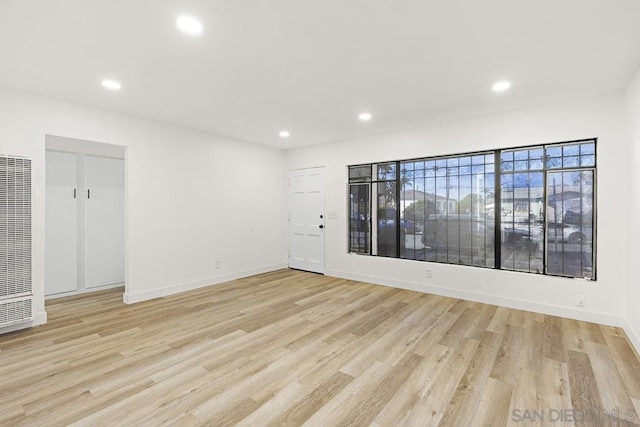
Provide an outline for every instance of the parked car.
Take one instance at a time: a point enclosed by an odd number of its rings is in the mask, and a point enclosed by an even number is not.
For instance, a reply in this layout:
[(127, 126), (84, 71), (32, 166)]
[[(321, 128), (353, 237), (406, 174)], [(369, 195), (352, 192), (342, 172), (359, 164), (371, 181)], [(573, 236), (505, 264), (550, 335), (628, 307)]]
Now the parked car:
[[(426, 220), (422, 237), (422, 242), (427, 249), (439, 250), (445, 247), (449, 250), (458, 248), (463, 252), (470, 252), (479, 247), (494, 248), (494, 223), (490, 221), (484, 222), (473, 222), (464, 218), (450, 217), (445, 218)], [(523, 250), (534, 252), (538, 249), (541, 238), (541, 226), (537, 224), (523, 228), (524, 224), (520, 224), (516, 227), (509, 223), (502, 226), (502, 244), (504, 249)], [(486, 245), (478, 244), (486, 241)]]
[(575, 224), (561, 223), (549, 222), (547, 225), (547, 237), (548, 241), (559, 242), (566, 242), (574, 244), (583, 244), (592, 241), (592, 227), (582, 226)]

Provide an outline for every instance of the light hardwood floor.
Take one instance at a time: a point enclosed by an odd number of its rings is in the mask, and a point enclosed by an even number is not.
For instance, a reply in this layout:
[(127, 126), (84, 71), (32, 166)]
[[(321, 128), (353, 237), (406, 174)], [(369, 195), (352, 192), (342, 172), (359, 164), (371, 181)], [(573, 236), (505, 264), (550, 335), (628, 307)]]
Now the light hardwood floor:
[[(508, 425), (562, 425), (640, 425), (640, 361), (620, 329), (493, 306), (287, 270), (283, 270), (134, 305), (123, 305), (121, 289), (48, 301), (49, 324), (31, 330), (0, 336), (0, 425), (233, 425), (408, 425), (495, 426)], [(552, 423), (561, 418), (578, 422)]]

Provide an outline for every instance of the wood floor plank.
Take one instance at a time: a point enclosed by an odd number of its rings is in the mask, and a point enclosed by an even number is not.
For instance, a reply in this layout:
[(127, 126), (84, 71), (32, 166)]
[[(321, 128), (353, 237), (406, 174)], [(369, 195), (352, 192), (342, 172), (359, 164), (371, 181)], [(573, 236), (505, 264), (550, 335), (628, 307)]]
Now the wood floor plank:
[(395, 393), (401, 388), (408, 377), (412, 375), (417, 366), (422, 362), (423, 357), (413, 353), (408, 353), (390, 369), (386, 373), (377, 383), (372, 383), (372, 387), (366, 387), (358, 394), (358, 398), (348, 412), (343, 412), (341, 419), (338, 422), (339, 425), (366, 425), (371, 423)]
[(541, 408), (548, 408), (547, 414), (551, 416), (558, 416), (555, 411), (561, 411), (572, 406), (571, 399), (568, 367), (566, 363), (558, 360), (545, 357), (542, 364), (542, 368), (538, 375), (537, 382), (537, 389), (541, 391), (540, 396)]
[(357, 405), (360, 401), (360, 396), (370, 394), (391, 369), (391, 367), (380, 362), (376, 361), (352, 381), (310, 417), (304, 424), (310, 426), (336, 426), (341, 425), (340, 420), (348, 416), (355, 416), (358, 414), (352, 414), (351, 407)]
[(488, 378), (486, 385), (483, 390), (478, 403), (478, 409), (474, 417), (474, 425), (486, 427), (501, 426), (506, 425), (511, 416), (509, 410), (511, 402), (513, 390), (513, 386), (493, 378)]
[(621, 328), (612, 327), (291, 270), (280, 270), (132, 305), (122, 304), (122, 288), (46, 301), (49, 324), (0, 336), (0, 425), (273, 425), (371, 425), (375, 426), (424, 425), (528, 425), (515, 420), (513, 410), (572, 410), (589, 412), (591, 420), (575, 421), (574, 425), (640, 425), (640, 361)]
[(94, 413), (78, 421), (77, 425), (106, 425), (116, 418), (122, 425), (132, 424), (141, 419), (146, 417), (149, 412), (157, 409), (184, 393), (194, 383), (202, 381), (207, 372), (203, 367), (196, 366), (164, 381), (155, 384), (134, 395), (121, 400), (115, 404)]
[(508, 320), (510, 315), (511, 310), (507, 308), (503, 307), (497, 307), (497, 308), (487, 328), (488, 331), (493, 332), (499, 334), (503, 334), (508, 324)]
[(445, 366), (427, 389), (423, 391), (421, 395), (426, 398), (421, 399), (409, 412), (404, 420), (404, 422), (410, 425), (418, 425), (425, 422), (429, 425), (435, 425), (440, 422), (464, 374), (475, 356), (479, 345), (479, 341), (462, 337)]
[[(640, 399), (631, 398), (632, 403), (634, 406), (636, 414), (640, 414)], [(637, 419), (633, 421), (636, 421), (639, 425), (640, 423), (640, 419)]]
[[(511, 404), (508, 412), (512, 415), (508, 423), (510, 425), (522, 425), (521, 421), (512, 423), (514, 419), (518, 420), (518, 414), (524, 414), (522, 420), (528, 421), (526, 414), (539, 412), (545, 414), (550, 408), (543, 407), (542, 398), (541, 394), (538, 389), (538, 379), (539, 371), (520, 365), (518, 368), (517, 379), (513, 389)], [(527, 425), (536, 425), (535, 423)]]
[(616, 411), (622, 413), (633, 412), (633, 417), (640, 420), (634, 409), (626, 390), (625, 381), (620, 375), (617, 369), (610, 349), (604, 345), (590, 342), (586, 344), (588, 353), (596, 382), (601, 395), (602, 404), (605, 411)]
[(470, 364), (459, 383), (453, 396), (449, 402), (445, 412), (440, 422), (441, 426), (451, 426), (472, 425), (481, 400), (481, 397), (492, 370), (492, 363), (495, 359), (501, 343), (501, 337), (496, 333), (485, 331), (484, 335), (480, 339), (478, 348)]
[(305, 422), (327, 402), (332, 399), (354, 379), (352, 377), (339, 371), (332, 376), (328, 378), (309, 393), (298, 400), (285, 411), (270, 421), (270, 425), (278, 426), (283, 425), (301, 425)]
[(633, 350), (629, 345), (626, 337), (618, 336), (606, 336), (606, 340), (613, 353), (616, 357), (613, 358), (614, 362), (621, 377), (625, 379), (625, 383), (629, 396), (633, 399), (640, 399), (640, 361)]
[(517, 381), (518, 367), (521, 353), (525, 346), (522, 334), (522, 328), (513, 326), (509, 324), (505, 328), (501, 344), (493, 364), (490, 376), (495, 379), (507, 383), (511, 385), (515, 385)]
[(416, 368), (411, 376), (406, 380), (404, 385), (389, 401), (374, 420), (375, 424), (381, 426), (400, 425), (415, 405), (419, 404), (424, 398), (426, 392), (430, 389), (442, 370), (447, 366), (447, 362), (452, 355), (451, 349), (436, 344), (432, 349), (423, 356), (423, 361)]
[[(568, 367), (572, 408), (583, 414), (600, 414), (603, 407), (600, 391), (598, 388), (589, 357), (586, 353), (570, 350), (568, 353)], [(582, 418), (575, 423), (578, 426), (588, 425)]]

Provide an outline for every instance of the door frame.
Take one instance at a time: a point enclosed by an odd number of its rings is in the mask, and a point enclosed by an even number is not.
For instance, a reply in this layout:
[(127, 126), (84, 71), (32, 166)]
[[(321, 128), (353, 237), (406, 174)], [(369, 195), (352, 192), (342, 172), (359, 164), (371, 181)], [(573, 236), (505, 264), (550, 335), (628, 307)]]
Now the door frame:
[[(124, 290), (123, 297), (129, 293), (129, 220), (128, 197), (129, 188), (128, 173), (128, 146), (74, 138), (49, 134), (45, 134), (45, 150), (63, 152), (79, 155), (87, 155), (120, 159), (124, 161), (124, 246)], [(115, 287), (121, 287), (122, 283), (110, 286), (109, 285), (98, 288), (86, 288), (77, 290), (73, 292), (57, 294), (49, 296), (44, 296), (45, 300), (49, 299), (98, 291)], [(85, 250), (79, 246), (79, 258), (81, 255), (80, 250)], [(81, 280), (80, 275), (77, 280)]]

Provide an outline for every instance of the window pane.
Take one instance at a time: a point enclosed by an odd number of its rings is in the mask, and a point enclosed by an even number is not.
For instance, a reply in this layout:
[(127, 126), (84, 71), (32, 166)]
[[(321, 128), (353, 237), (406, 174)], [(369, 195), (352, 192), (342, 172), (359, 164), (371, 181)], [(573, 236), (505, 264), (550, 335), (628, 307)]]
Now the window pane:
[[(424, 247), (422, 243), (422, 230), (424, 222), (425, 210), (425, 186), (424, 171), (416, 171), (412, 177), (411, 174), (401, 175), (400, 211), (401, 215), (401, 234), (405, 237), (401, 245), (401, 252), (400, 256), (407, 259), (424, 260)], [(424, 166), (424, 162), (415, 162), (416, 165)], [(405, 167), (403, 162), (400, 167)]]
[[(447, 159), (447, 174), (433, 179), (425, 179), (424, 184), (416, 182), (416, 188), (424, 189), (424, 201), (411, 202), (408, 198), (404, 202), (403, 220), (409, 225), (405, 229), (405, 258), (416, 259), (448, 263), (493, 267), (493, 255), (493, 245), (487, 251), (487, 233), (493, 234), (493, 229), (487, 230), (486, 223), (492, 224), (493, 218), (489, 218), (486, 211), (494, 206), (486, 204), (487, 187), (493, 195), (493, 168), (484, 164), (484, 160), (488, 158), (493, 162), (494, 156), (484, 154)], [(411, 211), (414, 206), (421, 207), (416, 212)], [(422, 194), (416, 192), (415, 197), (420, 199)], [(411, 223), (412, 219), (418, 224), (415, 228)], [(412, 227), (416, 234), (413, 237), (410, 231)], [(492, 174), (485, 174), (488, 169)]]
[(361, 166), (353, 166), (349, 167), (349, 178), (350, 182), (356, 182), (371, 181), (372, 169), (371, 165), (363, 165)]
[(542, 157), (535, 157), (530, 160), (529, 165), (529, 169), (532, 170), (538, 170), (543, 169), (544, 165)]
[(513, 161), (513, 152), (509, 151), (503, 151), (500, 156), (502, 162), (507, 161)]
[(571, 156), (575, 156), (579, 155), (579, 145), (572, 145), (568, 146), (564, 146), (562, 152), (563, 150), (563, 155), (564, 157)]
[(501, 171), (512, 171), (513, 169), (513, 162), (509, 161), (504, 161), (502, 162), (501, 163)]
[(381, 164), (377, 165), (377, 176), (378, 180), (396, 180), (396, 163), (387, 163), (385, 164)]
[(472, 172), (472, 168), (469, 166), (463, 166), (465, 167), (460, 167), (459, 170), (460, 174), (471, 174)]
[(579, 157), (577, 156), (572, 156), (568, 157), (564, 157), (563, 162), (563, 167), (567, 168), (574, 167), (578, 167), (579, 165)]
[(370, 189), (369, 184), (353, 184), (349, 186), (350, 192), (350, 209), (349, 252), (370, 254), (370, 251), (370, 194)]
[(501, 178), (502, 189), (501, 204), (501, 269), (537, 273), (543, 273), (542, 231), (543, 213), (543, 172), (538, 172), (525, 173), (503, 174)]
[(551, 169), (554, 168), (560, 168), (562, 165), (562, 159), (559, 157), (551, 157), (547, 159), (547, 168)]
[(514, 164), (514, 170), (519, 171), (528, 170), (528, 167), (529, 165), (527, 160), (523, 160), (521, 161), (516, 161)]
[(547, 273), (557, 275), (573, 277), (593, 278), (593, 199), (594, 171), (549, 172), (547, 180), (547, 191), (548, 209), (547, 226)]
[(593, 155), (583, 155), (585, 156), (581, 156), (580, 165), (584, 167), (590, 167), (595, 166), (595, 156)]
[(544, 151), (543, 148), (535, 148), (537, 149), (533, 149), (529, 150), (529, 158), (532, 160), (542, 160), (544, 155)]
[(478, 156), (473, 156), (472, 160), (472, 164), (475, 165), (484, 165), (485, 161), (485, 156), (483, 155), (476, 155)]
[(580, 154), (582, 155), (595, 154), (595, 143), (589, 143), (587, 144), (582, 144), (580, 147)]
[(556, 147), (547, 147), (546, 150), (546, 155), (550, 157), (558, 157), (562, 156), (562, 147), (554, 146)]
[(390, 181), (377, 183), (377, 254), (381, 256), (398, 257), (396, 241), (396, 212), (397, 208), (396, 199), (396, 181)]
[(518, 151), (514, 152), (514, 158), (516, 161), (523, 160), (528, 160), (529, 154), (528, 150), (520, 150), (522, 151)]

